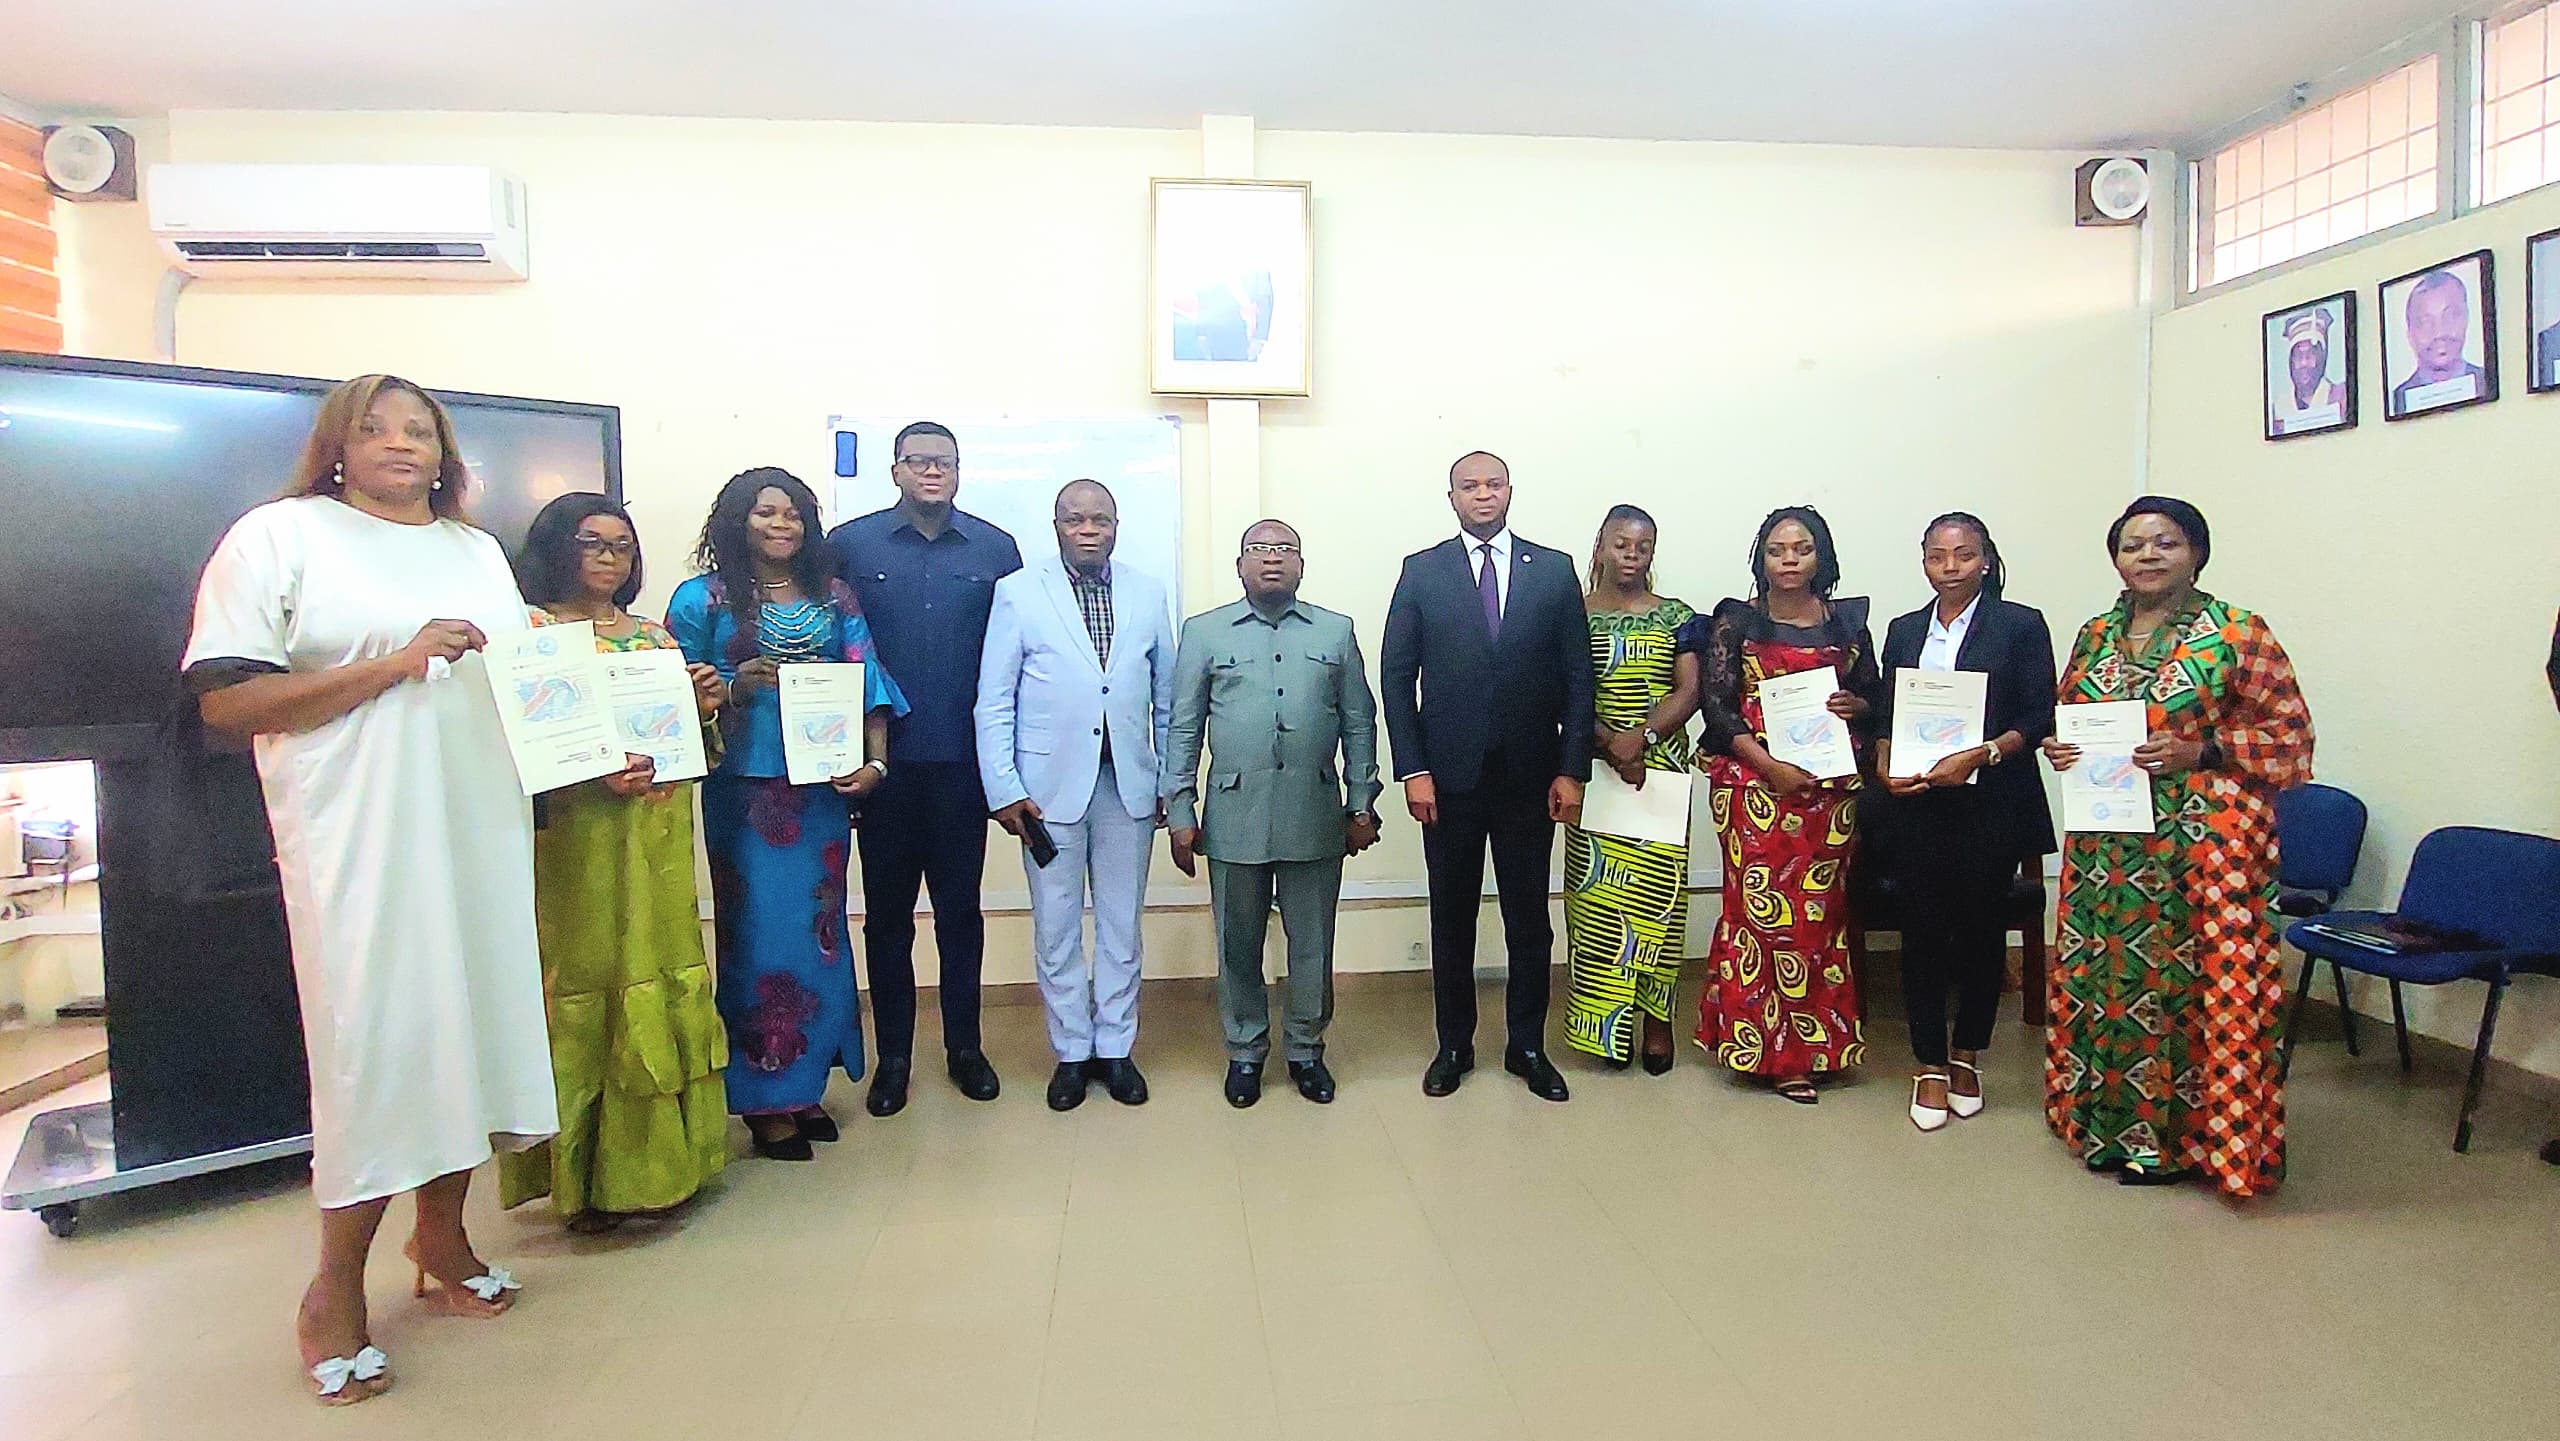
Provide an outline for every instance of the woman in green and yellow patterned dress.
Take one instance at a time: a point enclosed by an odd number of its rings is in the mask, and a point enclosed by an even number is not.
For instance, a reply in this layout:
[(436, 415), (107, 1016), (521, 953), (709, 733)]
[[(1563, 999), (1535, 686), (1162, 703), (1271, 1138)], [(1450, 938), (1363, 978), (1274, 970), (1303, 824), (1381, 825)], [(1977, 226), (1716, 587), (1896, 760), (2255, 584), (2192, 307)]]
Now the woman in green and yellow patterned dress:
[[(1686, 939), (1688, 866), (1687, 844), (1643, 841), (1593, 833), (1577, 825), (1566, 831), (1565, 885), (1569, 972), (1566, 1044), (1623, 1068), (1633, 1060), (1640, 1014), (1645, 1070), (1658, 1075), (1670, 1069), (1674, 1047), (1670, 1010)], [(1694, 612), (1683, 602), (1653, 594), (1652, 564), (1657, 536), (1653, 518), (1636, 507), (1621, 504), (1608, 512), (1595, 543), (1586, 601), (1596, 684), (1595, 754), (1624, 780), (1641, 788), (1648, 775), (1684, 777), (1692, 756), (1686, 726), (1697, 707), (1698, 659), (1678, 651), (1676, 636)]]
[[(664, 1211), (687, 1201), (727, 1163), (726, 1036), (716, 1008), (697, 908), (692, 785), (653, 785), (650, 761), (639, 757), (620, 775), (546, 794), (535, 849), (536, 912), (560, 1124), (556, 1140), (501, 1160), (501, 1203), (510, 1207), (547, 1194), (573, 1231), (610, 1230), (629, 1215)], [(628, 513), (605, 496), (580, 492), (556, 499), (535, 519), (517, 564), (519, 583), (540, 624), (592, 621), (602, 651), (677, 650), (677, 642), (664, 628), (627, 611), (641, 586), (641, 557)], [(711, 666), (691, 666), (701, 718), (715, 715), (727, 690)], [(718, 747), (717, 727), (706, 725), (706, 744)]]

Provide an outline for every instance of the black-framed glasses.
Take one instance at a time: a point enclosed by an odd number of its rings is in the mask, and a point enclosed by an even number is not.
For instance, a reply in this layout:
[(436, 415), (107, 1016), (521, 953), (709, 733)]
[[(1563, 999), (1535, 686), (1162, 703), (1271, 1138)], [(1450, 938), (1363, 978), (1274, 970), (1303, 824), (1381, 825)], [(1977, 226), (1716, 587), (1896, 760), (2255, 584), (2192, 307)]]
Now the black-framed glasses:
[(581, 532), (574, 537), (574, 543), (582, 554), (591, 557), (629, 558), (637, 553), (638, 548), (636, 540), (628, 538), (609, 539), (595, 534)]
[(1301, 549), (1297, 544), (1273, 542), (1248, 542), (1243, 547), (1243, 553), (1248, 556), (1280, 557), (1295, 556), (1299, 554)]
[(911, 454), (897, 458), (896, 464), (905, 466), (919, 473), (956, 474), (959, 467), (958, 456), (924, 455)]

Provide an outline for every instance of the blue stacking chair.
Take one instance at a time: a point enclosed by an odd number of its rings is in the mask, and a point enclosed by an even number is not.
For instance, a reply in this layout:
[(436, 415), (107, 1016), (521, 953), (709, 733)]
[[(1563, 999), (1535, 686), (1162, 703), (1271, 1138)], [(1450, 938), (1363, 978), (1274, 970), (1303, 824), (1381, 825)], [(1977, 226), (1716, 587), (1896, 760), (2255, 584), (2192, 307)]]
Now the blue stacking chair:
[[(2367, 806), (2353, 794), (2333, 786), (2309, 783), (2280, 793), (2276, 801), (2279, 850), (2279, 913), (2296, 918), (2318, 917), (2330, 912), (2353, 882), (2367, 826)], [(2299, 1034), (2305, 1005), (2313, 989), (2318, 958), (2306, 956), (2284, 1040), (2282, 1066), (2288, 1069), (2294, 1040)], [(2345, 970), (2333, 966), (2333, 979), (2349, 1055), (2360, 1055), (2354, 1012), (2349, 1004)], [(2395, 1018), (2402, 1015), (2399, 985), (2392, 983)], [(2404, 1070), (2409, 1066), (2404, 1021), (2400, 1039)]]
[[(2369, 926), (2396, 919), (2462, 938), (2469, 948), (2379, 952), (2306, 929), (2318, 921), (2298, 920), (2287, 930), (2287, 938), (2310, 959), (2385, 978), (2398, 984), (2434, 985), (2476, 979), (2489, 987), (2457, 1123), (2454, 1150), (2467, 1152), (2503, 994), (2515, 974), (2560, 975), (2560, 839), (2480, 827), (2450, 827), (2431, 832), (2418, 844), (2395, 912), (2330, 912), (2328, 922)], [(2397, 1004), (2404, 1071), (2409, 1065), (2404, 1023)]]

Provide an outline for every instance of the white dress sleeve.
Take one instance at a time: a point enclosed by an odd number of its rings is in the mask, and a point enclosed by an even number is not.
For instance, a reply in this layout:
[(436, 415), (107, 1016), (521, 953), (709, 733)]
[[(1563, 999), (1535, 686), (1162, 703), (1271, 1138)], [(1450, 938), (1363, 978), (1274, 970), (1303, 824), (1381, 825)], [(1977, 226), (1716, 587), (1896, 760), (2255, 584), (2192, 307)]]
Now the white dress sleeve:
[(235, 522), (218, 545), (200, 580), (192, 634), (182, 662), (182, 670), (215, 659), (241, 659), (289, 669), (291, 625), (298, 595), (302, 559), (299, 533), (282, 503), (271, 503), (250, 511)]

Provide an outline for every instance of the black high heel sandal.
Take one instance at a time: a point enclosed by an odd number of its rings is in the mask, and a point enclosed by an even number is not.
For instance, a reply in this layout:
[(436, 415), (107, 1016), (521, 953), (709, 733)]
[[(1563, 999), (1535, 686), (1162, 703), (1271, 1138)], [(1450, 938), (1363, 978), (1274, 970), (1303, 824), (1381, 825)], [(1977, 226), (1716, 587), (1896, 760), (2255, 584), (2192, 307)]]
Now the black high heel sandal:
[(793, 1130), (787, 1135), (768, 1141), (750, 1126), (751, 1147), (754, 1155), (763, 1159), (791, 1162), (806, 1162), (814, 1159), (814, 1151), (810, 1142), (798, 1129), (796, 1121)]

